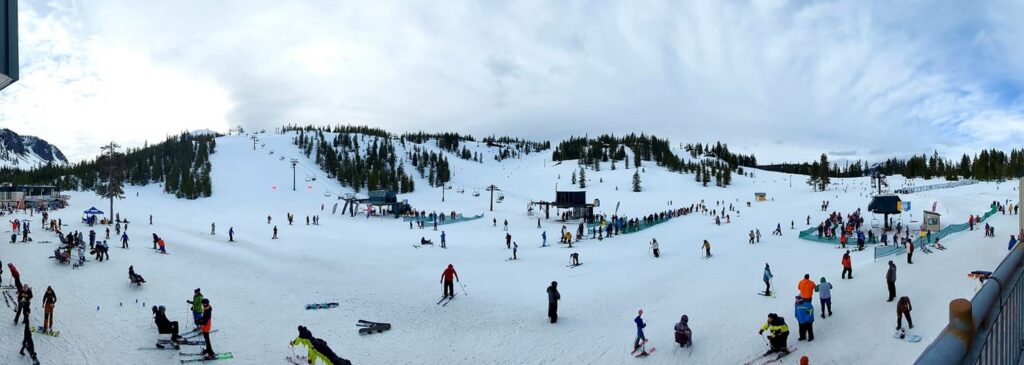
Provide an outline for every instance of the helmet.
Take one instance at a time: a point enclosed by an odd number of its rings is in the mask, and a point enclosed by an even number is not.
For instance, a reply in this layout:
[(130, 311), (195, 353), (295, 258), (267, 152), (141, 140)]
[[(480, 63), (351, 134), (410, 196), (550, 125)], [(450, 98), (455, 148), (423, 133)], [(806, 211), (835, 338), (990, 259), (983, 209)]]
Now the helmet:
[(210, 303), (209, 299), (205, 298), (202, 300), (202, 304), (204, 305), (208, 305)]
[(166, 308), (164, 307), (166, 306), (160, 305), (158, 308), (158, 309), (160, 312), (164, 312)]

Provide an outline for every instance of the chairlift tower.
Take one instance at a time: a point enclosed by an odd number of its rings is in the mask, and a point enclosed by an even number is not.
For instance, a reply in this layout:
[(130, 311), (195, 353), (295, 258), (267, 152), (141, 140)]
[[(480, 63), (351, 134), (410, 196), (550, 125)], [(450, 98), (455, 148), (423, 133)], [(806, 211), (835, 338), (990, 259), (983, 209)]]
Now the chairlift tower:
[(485, 189), (490, 192), (490, 211), (493, 211), (494, 197), (494, 192), (496, 191), (500, 191), (500, 188), (492, 184)]
[(293, 170), (293, 191), (296, 191), (296, 166), (298, 162), (298, 160), (293, 158), (290, 162)]

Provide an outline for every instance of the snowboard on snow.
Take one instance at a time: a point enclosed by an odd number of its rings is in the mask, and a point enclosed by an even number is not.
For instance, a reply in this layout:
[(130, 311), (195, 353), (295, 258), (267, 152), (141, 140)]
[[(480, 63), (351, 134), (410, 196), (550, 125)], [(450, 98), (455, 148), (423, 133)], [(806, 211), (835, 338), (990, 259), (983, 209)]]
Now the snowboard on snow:
[(335, 302), (328, 302), (324, 303), (321, 303), (307, 304), (306, 307), (307, 310), (326, 309), (328, 309), (338, 307), (339, 303)]
[(195, 358), (191, 359), (184, 359), (180, 360), (181, 365), (182, 364), (195, 362), (199, 362), (212, 361), (221, 360), (232, 359), (233, 357), (232, 353), (228, 352), (223, 353), (219, 353), (215, 354), (215, 357), (208, 359), (204, 357)]
[(32, 326), (34, 327), (30, 327), (30, 331), (34, 333), (40, 333), (48, 336), (55, 337), (59, 337), (60, 331), (53, 331), (51, 330), (47, 331), (43, 331), (43, 329), (40, 325), (40, 327)]
[(897, 331), (892, 335), (896, 339), (903, 340), (909, 342), (920, 342), (923, 338), (920, 336), (907, 333), (901, 331)]
[(798, 348), (790, 346), (791, 347), (787, 347), (788, 352), (780, 353), (771, 353), (758, 356), (744, 363), (744, 365), (763, 365), (770, 364), (778, 362), (788, 355), (795, 352)]

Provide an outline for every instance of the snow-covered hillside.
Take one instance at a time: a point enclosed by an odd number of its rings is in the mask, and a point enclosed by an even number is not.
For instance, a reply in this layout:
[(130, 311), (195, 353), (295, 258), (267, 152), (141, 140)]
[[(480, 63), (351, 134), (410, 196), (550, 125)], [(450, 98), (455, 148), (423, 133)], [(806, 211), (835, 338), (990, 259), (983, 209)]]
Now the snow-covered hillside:
[(24, 169), (29, 169), (44, 165), (51, 163), (58, 165), (65, 165), (69, 162), (60, 150), (46, 141), (34, 136), (20, 135), (9, 129), (4, 128), (0, 130), (0, 166), (5, 167), (14, 167)]
[[(172, 319), (191, 329), (188, 301), (197, 286), (212, 302), (215, 352), (231, 351), (238, 364), (283, 364), (298, 325), (304, 325), (355, 364), (614, 364), (641, 361), (653, 364), (737, 364), (767, 350), (757, 331), (770, 311), (784, 316), (791, 329), (790, 345), (799, 348), (786, 364), (808, 354), (813, 364), (910, 364), (946, 323), (949, 300), (972, 295), (976, 282), (964, 277), (971, 270), (994, 268), (1006, 252), (1006, 238), (1015, 228), (1015, 217), (996, 215), (990, 221), (997, 229), (997, 238), (986, 238), (980, 230), (956, 234), (943, 241), (949, 250), (915, 254), (913, 266), (902, 256), (891, 257), (898, 265), (897, 295), (913, 299), (915, 332), (925, 338), (920, 344), (894, 340), (895, 303), (886, 302), (885, 260), (873, 261), (871, 249), (853, 253), (854, 280), (839, 279), (842, 250), (797, 238), (797, 231), (826, 217), (819, 207), (827, 199), (831, 210), (848, 213), (868, 205), (868, 179), (837, 179), (828, 192), (811, 192), (803, 177), (755, 170), (753, 178), (735, 175), (729, 188), (701, 187), (690, 174), (669, 173), (651, 163), (641, 166), (641, 193), (631, 192), (634, 169), (587, 170), (587, 200), (600, 199), (599, 213), (635, 217), (703, 202), (713, 210), (734, 205), (729, 224), (715, 225), (712, 216), (697, 213), (679, 217), (645, 230), (600, 241), (588, 239), (563, 249), (556, 240), (563, 223), (526, 213), (529, 201), (554, 200), (556, 190), (577, 190), (569, 179), (580, 167), (572, 162), (552, 163), (549, 152), (496, 162), (489, 156), (481, 163), (450, 157), (452, 189), (443, 191), (418, 180), (415, 192), (399, 196), (418, 210), (486, 215), (478, 220), (419, 230), (393, 218), (330, 214), (340, 194), (351, 192), (323, 174), (292, 142), (293, 135), (260, 134), (257, 149), (248, 135), (219, 136), (212, 164), (213, 197), (183, 201), (161, 192), (160, 186), (126, 187), (126, 199), (116, 201), (115, 210), (129, 219), (130, 250), (111, 242), (111, 261), (91, 262), (76, 270), (49, 260), (58, 239), (39, 224), (40, 215), (17, 214), (6, 218), (32, 219), (34, 244), (7, 244), (0, 254), (4, 263), (14, 263), (35, 292), (31, 321), (42, 323), (41, 297), (48, 285), (56, 290), (55, 326), (61, 337), (35, 336), (35, 344), (43, 364), (171, 364), (182, 358), (176, 351), (136, 350), (153, 345), (157, 336), (149, 306), (165, 304)], [(915, 209), (902, 219), (905, 225), (920, 219), (920, 209), (936, 203), (947, 225), (987, 210), (991, 201), (1017, 200), (1013, 183), (976, 185), (903, 196)], [(815, 319), (815, 342), (798, 342), (792, 297), (803, 274), (833, 282), (833, 317)], [(91, 229), (80, 222), (82, 211), (93, 206), (106, 211), (108, 203), (90, 192), (71, 193), (71, 207), (50, 214), (65, 221), (64, 233)], [(28, 361), (17, 354), (22, 326), (0, 326), (0, 364), (22, 364)], [(632, 358), (633, 318), (642, 307), (653, 354), (642, 361)], [(440, 274), (449, 263), (454, 265), (464, 286), (448, 306), (435, 305), (441, 295)], [(674, 350), (673, 327), (683, 313), (689, 316), (695, 337), (693, 350)], [(561, 296), (558, 324), (548, 323), (546, 286), (558, 280)], [(764, 263), (771, 263), (778, 298), (758, 296)], [(360, 337), (355, 322), (360, 319), (392, 323), (392, 330)], [(481, 189), (494, 184), (506, 198), (489, 212), (489, 193)], [(502, 224), (507, 219), (519, 260), (510, 260)], [(166, 239), (169, 255), (154, 254), (150, 237), (154, 233)], [(423, 236), (438, 243), (444, 230), (448, 248), (413, 247)], [(128, 265), (148, 280), (141, 288), (128, 284)], [(340, 302), (338, 309), (305, 310), (306, 303)], [(711, 241), (714, 256), (703, 260), (699, 247), (704, 239)], [(747, 233), (758, 228), (763, 236), (760, 244), (747, 244)], [(661, 258), (654, 258), (648, 250), (651, 238), (660, 242)], [(567, 268), (571, 252), (578, 252), (583, 266)], [(296, 191), (292, 191), (292, 158), (298, 159)], [(928, 184), (892, 177), (889, 185)], [(305, 216), (320, 215), (321, 225), (306, 225)], [(767, 202), (753, 202), (755, 191), (768, 193)], [(769, 234), (778, 223), (784, 227), (782, 237)], [(236, 242), (227, 242), (227, 229), (234, 228)], [(541, 247), (541, 232), (547, 233), (549, 247)], [(297, 217), (293, 226), (285, 221), (287, 212)], [(276, 225), (281, 239), (270, 239)], [(470, 144), (475, 153), (489, 148)]]

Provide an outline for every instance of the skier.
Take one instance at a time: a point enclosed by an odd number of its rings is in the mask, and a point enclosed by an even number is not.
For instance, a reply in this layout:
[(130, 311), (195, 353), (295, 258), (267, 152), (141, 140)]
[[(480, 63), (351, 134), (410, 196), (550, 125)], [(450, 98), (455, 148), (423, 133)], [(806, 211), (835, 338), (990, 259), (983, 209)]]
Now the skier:
[(572, 261), (571, 266), (576, 266), (580, 265), (579, 260), (579, 254), (575, 252), (574, 251), (571, 255), (570, 253), (571, 263)]
[(54, 308), (57, 298), (54, 291), (52, 287), (48, 286), (43, 298), (44, 314), (43, 328), (42, 329), (44, 333), (52, 330), (53, 320), (53, 312)]
[(270, 224), (272, 220), (271, 214), (270, 216), (268, 213), (267, 220), (267, 224)]
[[(163, 239), (159, 239), (157, 243), (158, 247), (159, 247), (160, 253), (165, 254), (167, 253), (165, 243)], [(106, 252), (106, 245), (104, 241), (104, 252)], [(109, 261), (109, 256), (108, 259)]]
[(763, 334), (765, 330), (769, 330), (769, 335), (770, 349), (763, 355), (766, 356), (776, 352), (780, 352), (783, 354), (788, 354), (787, 341), (789, 330), (783, 318), (774, 313), (768, 313), (768, 319), (762, 326), (758, 333)]
[(806, 300), (811, 300), (816, 287), (813, 281), (809, 279), (809, 274), (805, 274), (803, 279), (798, 283), (798, 289), (802, 298)]
[(558, 300), (560, 300), (560, 294), (557, 289), (557, 281), (552, 281), (550, 286), (547, 288), (548, 300), (549, 303), (548, 308), (548, 316), (552, 324), (557, 322), (557, 316)]
[(506, 241), (507, 249), (511, 249), (511, 240), (512, 238), (510, 234), (508, 233), (506, 233), (506, 238), (505, 236)]
[(821, 277), (819, 285), (815, 289), (815, 291), (819, 292), (819, 298), (821, 306), (821, 317), (824, 318), (826, 317), (826, 308), (828, 313), (828, 316), (832, 316), (831, 301), (831, 290), (833, 287), (831, 283), (826, 281), (825, 277)]
[(214, 235), (215, 235), (215, 230), (216, 228), (215, 223), (211, 223), (211, 233), (209, 234)]
[(809, 299), (805, 299), (798, 295), (795, 299), (795, 316), (798, 322), (799, 328), (799, 336), (798, 341), (813, 341), (814, 337), (813, 332), (813, 324), (814, 318), (813, 311), (813, 307)]
[(229, 242), (234, 242), (233, 237), (234, 236), (234, 232), (233, 227), (229, 227), (229, 232), (228, 230), (229, 236)]
[(203, 307), (202, 303), (204, 298), (199, 287), (194, 290), (194, 295), (192, 300), (187, 300), (186, 302), (192, 305), (192, 309), (194, 321), (198, 324), (199, 319), (203, 316)]
[(149, 224), (152, 225), (153, 223), (153, 217), (150, 213), (149, 218)]
[(128, 249), (129, 238), (127, 234), (127, 232), (124, 232), (121, 237), (122, 244), (122, 248), (124, 249)]
[(754, 231), (752, 230), (750, 230), (749, 235), (749, 244), (754, 244), (755, 238)]
[(897, 306), (897, 330), (902, 330), (902, 319), (905, 315), (908, 325), (910, 329), (913, 329), (913, 325), (912, 320), (910, 313), (912, 309), (911, 301), (908, 296), (904, 296), (899, 299)]
[(153, 247), (151, 247), (155, 250), (158, 249), (157, 244), (157, 243), (160, 239), (158, 235), (155, 233), (152, 234), (153, 242)]
[(546, 247), (546, 231), (542, 232), (542, 246), (540, 247)]
[(508, 231), (508, 223), (507, 219), (505, 220), (504, 221), (504, 231)]
[[(171, 338), (170, 341), (175, 344), (181, 340), (179, 333), (179, 323), (176, 321), (170, 321), (167, 317), (165, 311), (165, 307), (161, 305), (162, 306), (153, 306), (152, 309), (155, 323), (158, 329), (158, 334), (170, 334)], [(155, 347), (164, 348), (163, 344), (157, 343)]]
[(848, 279), (846, 278), (852, 279), (852, 264), (849, 250), (846, 250), (842, 258), (841, 263), (843, 267), (842, 274), (842, 279)]
[(763, 275), (763, 281), (766, 285), (766, 289), (763, 294), (766, 296), (771, 296), (771, 289), (770, 291), (771, 283), (770, 285), (773, 275), (771, 272), (770, 267), (768, 263), (766, 263)]
[(213, 359), (217, 357), (212, 348), (212, 343), (209, 335), (212, 327), (212, 309), (210, 302), (206, 297), (201, 300), (203, 310), (201, 318), (197, 321), (197, 325), (201, 326), (202, 335), (206, 346), (203, 352), (205, 359)]
[(651, 246), (653, 253), (654, 257), (656, 258), (660, 257), (660, 253), (658, 245), (656, 239), (652, 239)]
[[(641, 308), (634, 320), (637, 330), (636, 338), (634, 344), (634, 353), (644, 345), (648, 341), (645, 336), (643, 330), (646, 326), (642, 318), (643, 311)], [(641, 353), (641, 355), (646, 355), (647, 353), (644, 349)]]
[(759, 243), (760, 241), (761, 235), (759, 229), (760, 228), (756, 229), (755, 230), (755, 239), (756, 237), (755, 243)]
[(517, 254), (518, 246), (516, 242), (513, 242), (512, 253), (513, 253), (512, 260), (517, 260)]
[(446, 248), (446, 235), (444, 231), (442, 231), (440, 237), (440, 247), (442, 248)]
[(129, 265), (129, 276), (130, 282), (135, 284), (140, 287), (142, 283), (146, 283), (143, 277), (135, 273), (133, 265)]
[(684, 314), (681, 317), (680, 322), (677, 323), (674, 328), (675, 330), (675, 341), (682, 347), (687, 347), (692, 346), (692, 332), (688, 324), (688, 316)]
[(299, 335), (296, 339), (290, 342), (290, 346), (301, 345), (305, 345), (307, 348), (307, 353), (306, 360), (311, 364), (316, 364), (318, 359), (324, 362), (328, 361), (323, 355), (316, 351), (316, 350), (311, 342), (315, 339), (306, 327), (300, 325), (298, 328)]
[(277, 236), (278, 231), (277, 226), (274, 226), (273, 229), (272, 239), (278, 239), (278, 234)]
[(703, 242), (703, 246), (702, 246), (705, 251), (705, 258), (708, 258), (712, 256), (711, 253), (711, 245), (708, 240), (704, 240)]
[(492, 218), (492, 226), (496, 227), (496, 218)]
[(454, 297), (453, 277), (455, 281), (460, 281), (457, 273), (454, 268), (452, 264), (449, 264), (442, 274), (443, 292), (443, 297)]
[(888, 302), (892, 302), (895, 298), (896, 294), (896, 289), (895, 285), (896, 279), (896, 266), (893, 261), (890, 260), (888, 264), (889, 266), (886, 276), (886, 280), (889, 294)]

